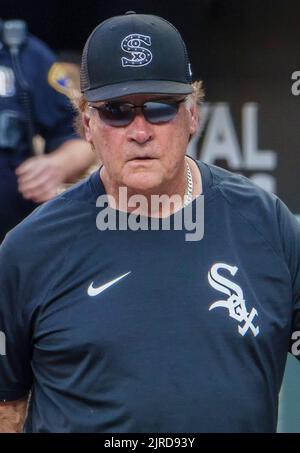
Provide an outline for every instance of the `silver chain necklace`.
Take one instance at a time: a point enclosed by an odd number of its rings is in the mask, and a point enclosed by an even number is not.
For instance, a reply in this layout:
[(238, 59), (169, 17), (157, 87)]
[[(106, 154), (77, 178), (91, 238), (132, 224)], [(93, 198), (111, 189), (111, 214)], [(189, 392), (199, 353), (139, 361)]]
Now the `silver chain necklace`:
[(184, 197), (184, 202), (183, 207), (185, 207), (192, 201), (193, 191), (193, 180), (191, 171), (188, 162), (186, 162), (187, 170), (187, 186), (186, 191)]

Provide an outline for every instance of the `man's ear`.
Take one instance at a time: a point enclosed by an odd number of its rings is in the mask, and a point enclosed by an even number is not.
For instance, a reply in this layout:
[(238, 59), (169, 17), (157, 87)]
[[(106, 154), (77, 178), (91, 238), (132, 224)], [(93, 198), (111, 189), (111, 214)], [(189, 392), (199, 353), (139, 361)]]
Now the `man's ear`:
[(82, 115), (82, 121), (84, 132), (85, 138), (88, 143), (92, 144), (91, 124), (91, 119), (90, 115), (87, 112), (83, 112)]
[(190, 117), (190, 134), (191, 136), (194, 135), (198, 128), (199, 124), (199, 111), (196, 102), (194, 102), (190, 105), (189, 109)]

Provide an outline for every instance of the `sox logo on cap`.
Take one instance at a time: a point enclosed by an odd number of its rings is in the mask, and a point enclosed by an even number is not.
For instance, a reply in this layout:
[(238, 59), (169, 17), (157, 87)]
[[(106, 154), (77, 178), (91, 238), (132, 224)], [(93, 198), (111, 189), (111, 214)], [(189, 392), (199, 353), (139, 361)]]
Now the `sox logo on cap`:
[(121, 45), (122, 50), (126, 52), (131, 54), (132, 58), (122, 57), (121, 59), (123, 67), (135, 67), (148, 65), (152, 59), (152, 52), (147, 48), (142, 45), (151, 46), (151, 40), (150, 36), (143, 35), (139, 34), (130, 34), (123, 39)]

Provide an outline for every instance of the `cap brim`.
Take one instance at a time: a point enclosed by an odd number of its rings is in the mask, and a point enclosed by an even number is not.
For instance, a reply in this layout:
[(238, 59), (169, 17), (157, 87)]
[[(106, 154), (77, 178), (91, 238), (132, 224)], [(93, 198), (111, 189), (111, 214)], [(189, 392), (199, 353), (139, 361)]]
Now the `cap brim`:
[(106, 86), (85, 91), (85, 96), (88, 101), (103, 101), (135, 94), (153, 94), (176, 95), (185, 95), (192, 93), (193, 90), (191, 85), (179, 82), (144, 80), (137, 81), (129, 81)]

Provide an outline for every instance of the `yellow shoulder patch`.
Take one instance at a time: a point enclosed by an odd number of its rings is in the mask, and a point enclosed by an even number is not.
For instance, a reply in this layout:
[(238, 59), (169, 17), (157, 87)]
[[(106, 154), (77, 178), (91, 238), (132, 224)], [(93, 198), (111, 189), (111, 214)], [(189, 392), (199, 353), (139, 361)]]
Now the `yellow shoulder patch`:
[(51, 86), (57, 91), (69, 97), (69, 98), (73, 97), (75, 92), (79, 89), (78, 83), (79, 77), (79, 69), (76, 65), (68, 63), (54, 63), (51, 67), (48, 73), (48, 81)]

